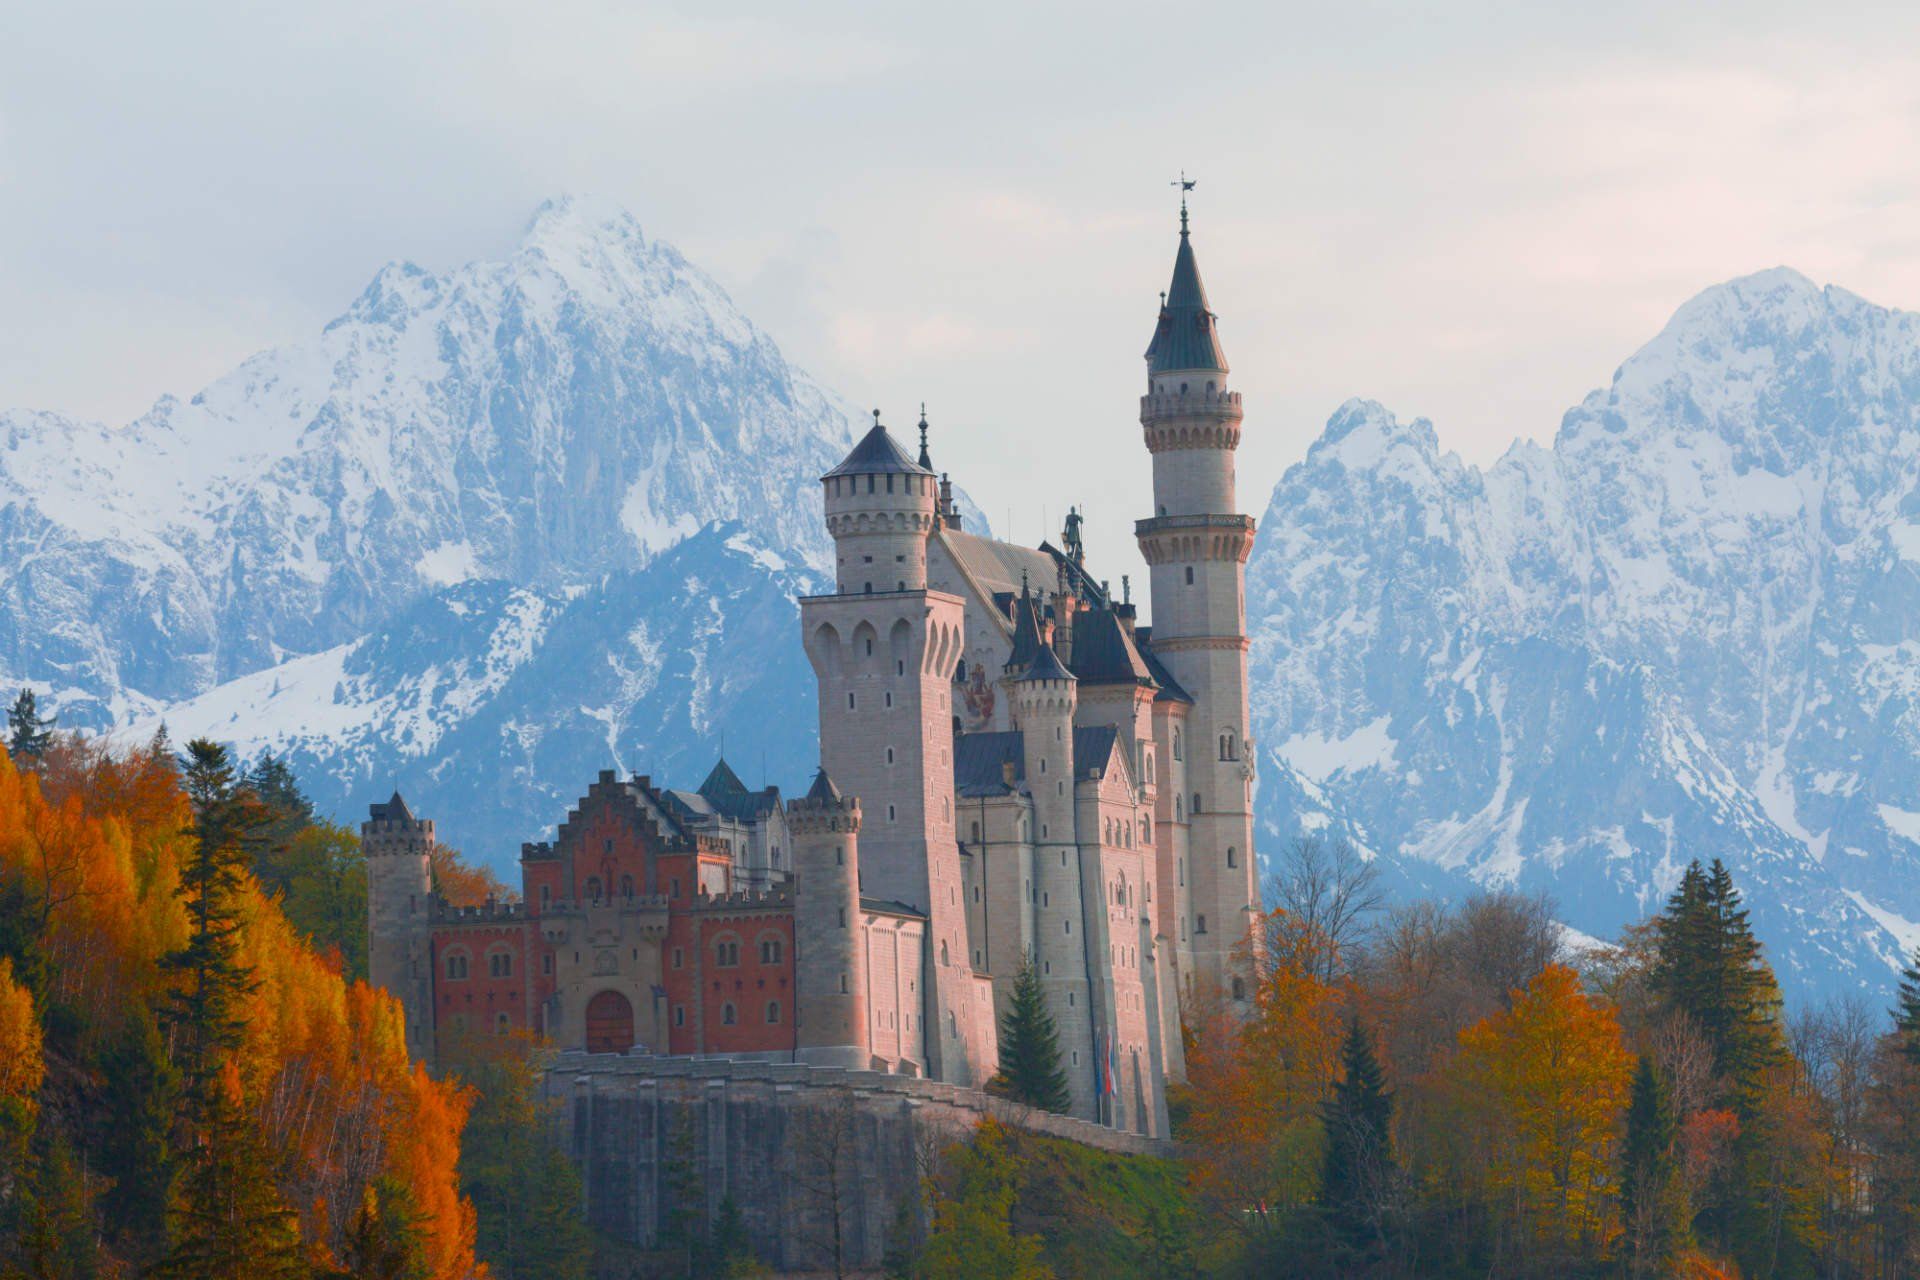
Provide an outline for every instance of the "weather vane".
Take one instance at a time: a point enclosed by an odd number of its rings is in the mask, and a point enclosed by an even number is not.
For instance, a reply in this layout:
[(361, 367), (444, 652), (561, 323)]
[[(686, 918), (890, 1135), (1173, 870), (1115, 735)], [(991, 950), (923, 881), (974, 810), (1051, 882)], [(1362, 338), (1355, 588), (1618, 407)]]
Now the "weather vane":
[(1187, 233), (1188, 212), (1187, 207), (1186, 194), (1195, 188), (1198, 180), (1190, 180), (1185, 177), (1184, 170), (1181, 169), (1179, 179), (1169, 184), (1179, 187), (1181, 194), (1181, 229), (1183, 234)]

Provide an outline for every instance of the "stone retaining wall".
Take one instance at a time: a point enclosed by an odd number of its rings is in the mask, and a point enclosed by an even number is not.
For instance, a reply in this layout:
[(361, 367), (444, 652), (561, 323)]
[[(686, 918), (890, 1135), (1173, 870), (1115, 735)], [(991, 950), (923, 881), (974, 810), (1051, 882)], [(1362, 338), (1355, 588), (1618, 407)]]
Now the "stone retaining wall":
[(837, 1226), (841, 1260), (846, 1269), (881, 1266), (893, 1233), (917, 1229), (917, 1190), (933, 1153), (965, 1136), (987, 1114), (1009, 1124), (1122, 1154), (1169, 1154), (1168, 1143), (1006, 1103), (978, 1091), (912, 1077), (784, 1063), (570, 1053), (558, 1055), (544, 1079), (547, 1096), (557, 1103), (563, 1143), (583, 1177), (589, 1219), (598, 1230), (639, 1250), (655, 1248), (671, 1211), (672, 1187), (697, 1178), (705, 1194), (704, 1221), (715, 1221), (724, 1198), (731, 1196), (763, 1261), (785, 1270), (832, 1269)]

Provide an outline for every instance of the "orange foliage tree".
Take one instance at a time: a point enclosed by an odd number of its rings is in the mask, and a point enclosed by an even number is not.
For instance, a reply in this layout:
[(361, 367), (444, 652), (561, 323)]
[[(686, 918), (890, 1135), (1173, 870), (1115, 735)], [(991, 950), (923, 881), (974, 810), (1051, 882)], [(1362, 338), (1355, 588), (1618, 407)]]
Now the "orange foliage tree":
[(1258, 958), (1262, 974), (1254, 990), (1251, 1013), (1243, 1022), (1233, 1016), (1215, 994), (1196, 992), (1183, 1012), (1189, 1027), (1186, 1137), (1198, 1153), (1192, 1169), (1196, 1189), (1231, 1220), (1257, 1229), (1279, 1225), (1284, 1214), (1311, 1204), (1317, 1192), (1323, 1139), (1320, 1111), (1337, 1073), (1343, 1007), (1340, 990), (1324, 978), (1325, 967), (1314, 962), (1323, 941), (1276, 908), (1264, 921)]
[[(317, 1267), (339, 1268), (358, 1214), (375, 1186), (401, 1196), (435, 1280), (475, 1275), (473, 1209), (459, 1194), (455, 1170), (467, 1103), (459, 1086), (434, 1080), (406, 1056), (398, 1004), (384, 992), (346, 981), (291, 926), (248, 876), (239, 894), (238, 952), (251, 984), (242, 998), (242, 1038), (230, 1061), (242, 1105), (266, 1140), (282, 1200), (298, 1213), (302, 1246)], [(21, 772), (0, 752), (0, 882), (17, 887), (31, 906), (36, 942), (47, 957), (51, 998), (80, 1013), (82, 1040), (106, 1041), (139, 1009), (164, 1004), (170, 980), (162, 959), (180, 949), (189, 931), (179, 887), (192, 822), (178, 772), (164, 752), (149, 749), (118, 757), (94, 745), (67, 741), (33, 773)], [(9, 982), (0, 984), (0, 1041), (11, 1024)]]
[(1587, 1252), (1602, 1246), (1617, 1232), (1615, 1152), (1630, 1085), (1631, 1062), (1612, 1008), (1586, 997), (1573, 970), (1557, 964), (1548, 967), (1513, 997), (1510, 1007), (1461, 1031), (1458, 1054), (1449, 1068), (1462, 1155), (1446, 1173), (1463, 1187), (1475, 1187), (1494, 1219), (1503, 1250), (1510, 1248), (1533, 1256)]

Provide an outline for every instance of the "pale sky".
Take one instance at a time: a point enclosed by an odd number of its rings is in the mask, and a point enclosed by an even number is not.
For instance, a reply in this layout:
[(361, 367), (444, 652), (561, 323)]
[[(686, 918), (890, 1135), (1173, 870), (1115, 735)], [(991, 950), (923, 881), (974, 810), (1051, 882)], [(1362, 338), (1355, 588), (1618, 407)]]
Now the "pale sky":
[(1549, 439), (1563, 414), (1704, 286), (1782, 263), (1890, 306), (1920, 306), (1920, 5), (1203, 4), (646, 6), (633, 3), (170, 5), (63, 3), (0, 5), (0, 402), (124, 422), (162, 393), (189, 394), (258, 349), (310, 336), (392, 258), (440, 270), (505, 251), (542, 198), (567, 191), (610, 196), (712, 273), (798, 365), (904, 428), (928, 401), (936, 455), (1007, 533), (1032, 542), (1081, 501), (1097, 573), (1137, 572), (1130, 522), (1150, 507), (1136, 415), (1144, 349), (1175, 249), (1175, 173), (1195, 175), (1194, 240), (1247, 415), (1240, 465), (1242, 509), (1259, 516), (1273, 484), (1348, 396), (1433, 419), (1444, 445), (1486, 463), (1517, 436)]

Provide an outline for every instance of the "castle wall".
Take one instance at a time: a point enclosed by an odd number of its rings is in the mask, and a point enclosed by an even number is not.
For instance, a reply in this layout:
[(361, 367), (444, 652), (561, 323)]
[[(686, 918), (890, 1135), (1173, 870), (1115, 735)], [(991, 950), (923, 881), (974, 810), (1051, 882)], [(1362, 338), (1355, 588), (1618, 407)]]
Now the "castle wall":
[(562, 1146), (581, 1170), (589, 1220), (612, 1239), (642, 1250), (658, 1241), (673, 1176), (688, 1171), (700, 1180), (709, 1222), (730, 1195), (763, 1263), (786, 1270), (832, 1270), (830, 1239), (835, 1216), (844, 1242), (843, 1262), (848, 1270), (879, 1268), (905, 1206), (911, 1213), (934, 1154), (966, 1136), (984, 1117), (1123, 1154), (1169, 1154), (1165, 1144), (1064, 1117), (1013, 1107), (974, 1090), (896, 1075), (782, 1064), (680, 1059), (615, 1058), (563, 1054), (545, 1076), (546, 1096), (556, 1104)]

